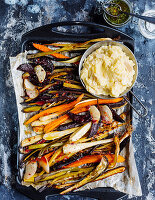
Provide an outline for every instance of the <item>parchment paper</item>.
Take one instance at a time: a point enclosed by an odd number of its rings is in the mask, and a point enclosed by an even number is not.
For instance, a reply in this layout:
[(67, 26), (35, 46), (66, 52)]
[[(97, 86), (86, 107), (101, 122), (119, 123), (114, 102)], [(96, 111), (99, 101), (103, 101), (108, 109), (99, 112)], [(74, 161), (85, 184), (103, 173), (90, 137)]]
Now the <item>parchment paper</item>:
[[(120, 164), (126, 167), (126, 168), (125, 172), (118, 174), (115, 175), (105, 179), (91, 183), (89, 183), (82, 187), (76, 191), (80, 190), (91, 189), (98, 187), (112, 187), (116, 190), (129, 194), (130, 196), (134, 195), (137, 196), (141, 196), (142, 194), (140, 183), (139, 179), (136, 165), (134, 155), (132, 140), (130, 137), (130, 141), (128, 145), (122, 150), (121, 155), (125, 157), (125, 163)], [(32, 132), (29, 135), (28, 132), (33, 130), (28, 130), (28, 128), (23, 125), (23, 122), (28, 118), (29, 118), (30, 114), (26, 114), (21, 112), (22, 108), (22, 105), (20, 104), (23, 100), (20, 96), (24, 96), (23, 83), (22, 76), (22, 72), (16, 70), (19, 65), (27, 62), (26, 59), (26, 53), (23, 53), (19, 54), (15, 57), (10, 57), (11, 71), (13, 79), (14, 87), (16, 96), (16, 100), (18, 111), (19, 124), (20, 132), (20, 141), (27, 137), (30, 137), (36, 133)], [(39, 188), (41, 185), (36, 186), (32, 184), (31, 185), (35, 186), (35, 188)], [(25, 185), (29, 186), (31, 184), (23, 183)], [(22, 177), (23, 170), (20, 171)]]

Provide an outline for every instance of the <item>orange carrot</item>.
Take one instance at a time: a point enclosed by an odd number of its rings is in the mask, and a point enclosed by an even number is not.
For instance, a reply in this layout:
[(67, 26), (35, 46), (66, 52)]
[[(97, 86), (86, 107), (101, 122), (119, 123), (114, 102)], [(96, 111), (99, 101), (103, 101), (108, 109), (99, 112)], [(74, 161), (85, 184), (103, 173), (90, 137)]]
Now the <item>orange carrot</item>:
[[(62, 116), (57, 119), (56, 119), (53, 121), (47, 124), (44, 129), (44, 132), (47, 133), (53, 130), (68, 119), (69, 117), (70, 116), (66, 114)], [(73, 108), (70, 112), (74, 113), (75, 114), (76, 114), (87, 111), (89, 109), (86, 107), (87, 108), (83, 107), (85, 108), (80, 108), (75, 111), (74, 110)]]
[[(75, 109), (80, 107), (84, 107), (94, 105), (98, 104), (97, 103), (97, 99), (93, 99), (93, 100), (86, 101), (88, 100), (81, 102), (75, 106)], [(121, 96), (120, 98), (110, 99), (99, 99), (98, 102), (100, 104), (105, 104), (116, 103), (122, 100), (123, 99)]]
[(44, 132), (47, 133), (53, 130), (57, 127), (62, 123), (66, 121), (66, 120), (70, 117), (66, 114), (62, 116), (57, 119), (56, 119), (53, 121), (47, 124), (44, 129)]
[(88, 111), (89, 109), (88, 105), (87, 107), (83, 107), (78, 109), (75, 109), (75, 108), (70, 111), (72, 113), (76, 114)]
[[(33, 43), (33, 46), (37, 49), (44, 52), (48, 52), (52, 50), (51, 49), (44, 45)], [(69, 57), (59, 53), (53, 53), (55, 54), (50, 54), (53, 56), (57, 58), (69, 58)]]
[(103, 156), (104, 155), (87, 155), (89, 156), (85, 156), (78, 160), (64, 167), (64, 168), (75, 167), (85, 164), (91, 163), (100, 162), (100, 161)]
[[(76, 167), (77, 167), (81, 165), (86, 164), (100, 162), (102, 157), (104, 156), (102, 155), (87, 155), (89, 156), (84, 156), (84, 157), (66, 166), (63, 168)], [(108, 159), (109, 163), (110, 163), (112, 162), (114, 158), (114, 154), (107, 154), (105, 155)], [(119, 155), (118, 157), (118, 161), (117, 161), (118, 163), (123, 162), (124, 162), (125, 159), (123, 159), (125, 158)]]
[(49, 160), (50, 156), (54, 154), (55, 151), (53, 151), (43, 156)]
[(68, 104), (65, 104), (58, 106), (53, 107), (43, 111), (33, 116), (28, 120), (25, 122), (23, 123), (26, 125), (27, 125), (32, 122), (36, 120), (45, 115), (47, 115), (55, 112), (62, 111), (60, 112), (66, 111), (70, 109), (75, 106), (78, 102), (80, 102), (84, 95), (85, 94), (81, 94), (76, 100)]
[[(108, 154), (104, 155), (108, 158), (109, 163), (113, 162), (115, 155), (113, 154)], [(118, 154), (118, 158), (117, 162), (120, 163), (124, 162), (125, 160), (123, 156), (119, 155)]]

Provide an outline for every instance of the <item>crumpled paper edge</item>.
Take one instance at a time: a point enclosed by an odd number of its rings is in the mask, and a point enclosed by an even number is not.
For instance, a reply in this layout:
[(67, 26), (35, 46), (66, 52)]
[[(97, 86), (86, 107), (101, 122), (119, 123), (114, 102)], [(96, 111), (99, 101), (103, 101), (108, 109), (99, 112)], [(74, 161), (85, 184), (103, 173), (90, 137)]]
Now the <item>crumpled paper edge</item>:
[[(131, 196), (142, 196), (142, 192), (138, 174), (135, 160), (134, 155), (132, 140), (130, 137), (130, 141), (128, 145), (122, 150), (121, 155), (125, 157), (126, 158), (126, 162), (122, 164), (122, 165), (126, 167), (126, 168), (125, 172), (118, 174), (115, 175), (102, 180), (91, 183), (89, 183), (75, 191), (79, 191), (87, 189), (93, 189), (99, 187), (111, 187), (119, 191), (130, 195)], [(16, 70), (19, 65), (27, 62), (26, 59), (26, 53), (21, 53), (14, 57), (10, 57), (11, 72), (13, 80), (16, 97), (16, 101), (18, 110), (18, 114), (20, 131), (20, 141), (27, 137), (34, 135), (34, 132), (30, 135), (25, 135), (25, 131), (27, 131), (26, 127), (22, 123), (31, 115), (29, 114), (21, 113), (22, 107), (21, 103), (23, 99), (20, 97), (24, 95), (22, 75), (22, 72)], [(26, 184), (22, 182), (23, 185), (29, 186), (31, 185), (36, 188), (40, 187), (41, 185), (36, 186), (33, 184)], [(19, 171), (22, 175), (23, 171), (23, 170)]]

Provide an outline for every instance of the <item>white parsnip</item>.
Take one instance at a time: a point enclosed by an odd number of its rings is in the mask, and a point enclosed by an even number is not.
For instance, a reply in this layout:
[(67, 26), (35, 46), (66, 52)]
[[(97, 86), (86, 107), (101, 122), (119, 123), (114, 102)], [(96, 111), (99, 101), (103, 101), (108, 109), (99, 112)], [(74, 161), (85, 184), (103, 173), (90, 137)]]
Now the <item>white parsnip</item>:
[(40, 121), (47, 121), (47, 120), (55, 118), (62, 114), (64, 112), (59, 112), (55, 113), (45, 116), (39, 118)]
[(41, 65), (36, 65), (38, 66), (34, 67), (34, 70), (37, 76), (40, 83), (42, 83), (45, 79), (46, 75), (46, 71), (44, 69)]
[(43, 136), (41, 135), (36, 135), (29, 138), (25, 138), (27, 139), (22, 140), (21, 145), (23, 147), (33, 144), (37, 142), (43, 138)]
[(29, 98), (33, 99), (37, 97), (39, 95), (39, 91), (36, 89), (32, 90), (30, 89), (26, 89), (26, 93), (29, 97)]
[(31, 83), (27, 77), (25, 80), (24, 78), (24, 88), (29, 90), (33, 90), (32, 91), (36, 89), (36, 86)]
[(36, 173), (37, 169), (37, 162), (36, 161), (33, 161), (29, 162), (26, 166), (25, 170), (24, 179), (29, 179)]
[(68, 129), (61, 131), (54, 131), (47, 133), (43, 135), (43, 139), (48, 140), (52, 140), (63, 137), (64, 136), (72, 133), (78, 129), (80, 127), (76, 127), (74, 128)]
[(73, 132), (74, 133), (70, 136), (69, 141), (72, 141), (73, 142), (78, 140), (84, 136), (89, 130), (91, 127), (92, 123), (90, 122), (86, 124), (85, 124)]
[(43, 134), (44, 130), (43, 132), (44, 126), (35, 126), (34, 125), (33, 130), (36, 134)]
[(98, 122), (100, 119), (100, 113), (96, 106), (90, 106), (90, 110), (89, 108), (90, 114), (94, 122), (92, 123), (98, 123)]
[(37, 120), (31, 123), (32, 128), (34, 126), (40, 126), (45, 125), (53, 121), (55, 119), (48, 119), (50, 120), (43, 121)]
[(99, 106), (100, 112), (101, 112), (102, 122), (107, 124), (111, 124), (113, 120), (113, 116), (111, 111), (109, 107), (106, 105), (102, 105), (104, 106)]
[(67, 144), (63, 146), (63, 150), (64, 154), (75, 153), (76, 153), (84, 149), (94, 146), (101, 144), (104, 144), (109, 143), (113, 141), (113, 138), (109, 138), (111, 139), (107, 139), (99, 141), (84, 143), (83, 143)]

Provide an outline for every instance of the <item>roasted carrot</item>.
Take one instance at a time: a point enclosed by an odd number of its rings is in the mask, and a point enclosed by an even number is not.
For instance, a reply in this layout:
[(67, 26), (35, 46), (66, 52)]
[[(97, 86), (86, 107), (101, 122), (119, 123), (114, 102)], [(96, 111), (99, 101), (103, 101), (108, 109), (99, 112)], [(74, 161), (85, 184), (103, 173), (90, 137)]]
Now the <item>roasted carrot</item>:
[(80, 102), (84, 95), (85, 94), (81, 94), (76, 100), (68, 104), (65, 104), (58, 106), (53, 107), (43, 111), (33, 116), (23, 124), (28, 125), (30, 123), (31, 123), (36, 120), (45, 115), (47, 115), (55, 112), (62, 111), (60, 112), (65, 111), (66, 111), (70, 109), (75, 106), (78, 102)]
[[(44, 131), (46, 133), (47, 133), (53, 130), (68, 119), (70, 117), (66, 114), (62, 116), (57, 119), (56, 119), (50, 123), (45, 126)], [(75, 114), (78, 114), (79, 113), (88, 111), (88, 107), (83, 107), (85, 108), (80, 108), (75, 110), (73, 109), (69, 112), (71, 112)]]
[[(87, 155), (89, 156), (84, 156), (84, 157), (66, 166), (63, 168), (76, 167), (77, 167), (81, 165), (86, 164), (100, 162), (102, 157), (104, 156), (102, 155)], [(114, 158), (115, 155), (113, 154), (107, 154), (105, 155), (108, 159), (109, 163), (113, 162)], [(117, 161), (118, 163), (123, 162), (124, 162), (125, 159), (123, 159), (125, 158), (119, 155), (118, 157), (118, 161)]]
[(100, 161), (103, 156), (104, 155), (87, 155), (89, 156), (85, 156), (78, 160), (64, 167), (65, 168), (75, 167), (85, 164), (91, 163), (100, 162)]
[(51, 156), (52, 155), (53, 155), (55, 151), (53, 151), (49, 153), (44, 156), (45, 158), (49, 160), (49, 159)]
[[(38, 44), (37, 43), (33, 43), (33, 46), (37, 49), (44, 52), (48, 52), (52, 50), (51, 49), (44, 45)], [(59, 53), (53, 53), (55, 54), (50, 54), (53, 56), (57, 58), (69, 58), (69, 57)]]
[[(108, 158), (109, 163), (113, 162), (115, 155), (113, 154), (108, 154), (104, 155)], [(121, 163), (125, 161), (124, 157), (120, 155), (118, 155), (118, 158), (117, 163)]]
[[(75, 106), (75, 109), (80, 107), (84, 107), (93, 105), (97, 105), (97, 99), (94, 99), (90, 100), (85, 100), (79, 103)], [(120, 98), (110, 99), (99, 99), (98, 102), (100, 104), (105, 104), (116, 103), (122, 100), (123, 99), (121, 96)]]
[(83, 107), (78, 109), (73, 109), (69, 112), (76, 114), (88, 111), (89, 109), (88, 105), (87, 107)]
[(56, 119), (53, 121), (47, 124), (44, 129), (44, 132), (47, 133), (53, 130), (57, 127), (62, 123), (68, 119), (70, 117), (66, 114), (62, 116), (57, 119)]

